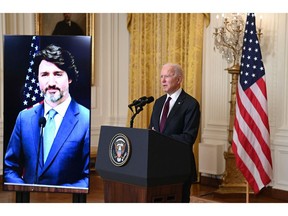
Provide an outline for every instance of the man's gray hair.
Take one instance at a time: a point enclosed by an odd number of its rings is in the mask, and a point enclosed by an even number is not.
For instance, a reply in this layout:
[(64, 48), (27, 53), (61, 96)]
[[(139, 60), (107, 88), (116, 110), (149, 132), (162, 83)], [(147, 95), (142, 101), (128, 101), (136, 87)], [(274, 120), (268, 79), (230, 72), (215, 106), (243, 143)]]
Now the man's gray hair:
[(171, 67), (173, 71), (175, 74), (175, 75), (180, 76), (182, 76), (183, 78), (184, 75), (182, 67), (178, 64), (172, 63), (167, 63), (162, 66), (167, 66)]

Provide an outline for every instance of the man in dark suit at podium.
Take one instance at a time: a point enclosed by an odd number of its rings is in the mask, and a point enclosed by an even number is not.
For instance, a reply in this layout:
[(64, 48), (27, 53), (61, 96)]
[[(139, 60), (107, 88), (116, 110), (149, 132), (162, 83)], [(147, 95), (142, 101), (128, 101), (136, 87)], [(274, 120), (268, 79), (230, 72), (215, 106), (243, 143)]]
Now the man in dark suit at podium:
[(191, 147), (191, 171), (190, 176), (184, 183), (182, 193), (182, 198), (181, 202), (190, 202), (190, 190), (192, 183), (197, 180), (196, 164), (193, 152), (193, 145), (196, 139), (198, 132), (200, 121), (200, 106), (197, 100), (188, 94), (180, 87), (183, 80), (183, 71), (180, 65), (176, 64), (168, 63), (161, 68), (161, 84), (166, 94), (157, 99), (154, 105), (149, 127), (151, 129), (157, 131), (173, 138), (181, 142), (185, 143)]

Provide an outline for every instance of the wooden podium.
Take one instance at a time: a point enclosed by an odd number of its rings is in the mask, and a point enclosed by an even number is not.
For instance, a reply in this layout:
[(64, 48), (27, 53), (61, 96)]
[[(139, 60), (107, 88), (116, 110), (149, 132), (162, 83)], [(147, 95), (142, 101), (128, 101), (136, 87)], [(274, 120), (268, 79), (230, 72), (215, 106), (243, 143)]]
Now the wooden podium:
[[(97, 158), (95, 168), (104, 181), (104, 201), (109, 202), (181, 202), (182, 188), (183, 183), (190, 173), (190, 153), (191, 149), (185, 144), (177, 141), (152, 130), (130, 128), (120, 127), (102, 126), (100, 134)], [(120, 156), (115, 153), (118, 144), (126, 147), (126, 153), (122, 148), (122, 155), (126, 155), (126, 158)], [(114, 161), (115, 158), (119, 160), (120, 164)]]

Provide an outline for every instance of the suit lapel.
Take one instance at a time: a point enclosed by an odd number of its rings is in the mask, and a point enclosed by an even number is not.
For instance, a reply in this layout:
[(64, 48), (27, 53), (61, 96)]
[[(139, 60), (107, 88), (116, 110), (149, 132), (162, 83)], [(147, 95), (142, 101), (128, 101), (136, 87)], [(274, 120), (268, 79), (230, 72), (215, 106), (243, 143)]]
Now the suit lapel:
[(166, 121), (166, 123), (165, 128), (168, 122), (169, 123), (173, 117), (177, 112), (179, 108), (180, 108), (183, 103), (185, 99), (186, 95), (185, 91), (182, 88), (182, 91), (174, 105), (170, 112)]
[(48, 156), (44, 166), (43, 171), (44, 172), (46, 168), (47, 168), (57, 155), (61, 148), (72, 132), (75, 126), (78, 121), (78, 119), (76, 116), (79, 112), (76, 102), (72, 100), (66, 112), (58, 131), (55, 138)]

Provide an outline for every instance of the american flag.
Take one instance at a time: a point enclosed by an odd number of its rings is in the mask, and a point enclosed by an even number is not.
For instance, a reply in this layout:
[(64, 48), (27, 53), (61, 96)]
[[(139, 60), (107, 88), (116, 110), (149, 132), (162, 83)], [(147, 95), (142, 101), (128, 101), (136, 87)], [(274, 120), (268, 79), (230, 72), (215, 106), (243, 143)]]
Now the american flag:
[(37, 70), (38, 69), (34, 67), (34, 59), (36, 54), (39, 50), (39, 37), (37, 36), (32, 36), (31, 44), (29, 54), (29, 59), (28, 66), (26, 74), (24, 89), (23, 94), (23, 108), (26, 109), (30, 108), (44, 100), (43, 99), (43, 95), (40, 90), (37, 75), (36, 77), (37, 72), (33, 70)]
[(264, 67), (258, 39), (256, 29), (255, 14), (251, 13), (246, 15), (247, 17), (243, 43), (242, 58), (241, 57), (240, 74), (236, 96), (236, 113), (234, 123), (232, 147), (236, 160), (237, 167), (243, 174), (250, 186), (256, 194), (264, 187), (271, 182), (272, 176), (272, 163), (270, 147), (270, 134), (268, 117), (267, 98), (266, 84)]

